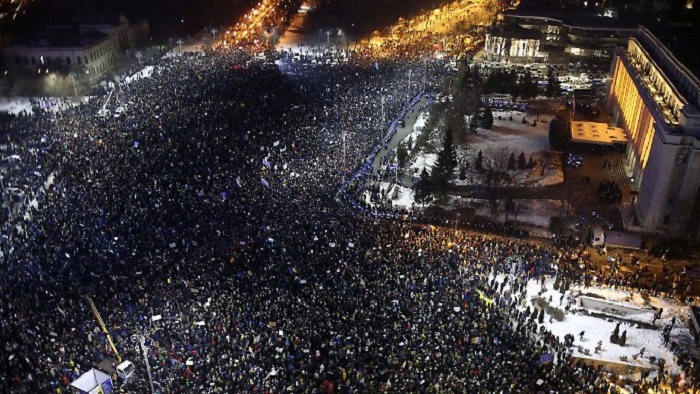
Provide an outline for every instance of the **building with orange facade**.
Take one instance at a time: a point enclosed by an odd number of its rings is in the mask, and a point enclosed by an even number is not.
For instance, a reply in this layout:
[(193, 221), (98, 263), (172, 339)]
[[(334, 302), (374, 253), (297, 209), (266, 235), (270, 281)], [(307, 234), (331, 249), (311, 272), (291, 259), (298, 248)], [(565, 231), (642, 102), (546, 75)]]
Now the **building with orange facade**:
[[(626, 48), (616, 48), (613, 64), (613, 74), (608, 97), (608, 104), (618, 125), (626, 131), (629, 140), (624, 166), (632, 191), (637, 194), (628, 212), (629, 226), (673, 237), (685, 238), (696, 242), (700, 239), (700, 81), (692, 66), (670, 49), (668, 44), (645, 28), (640, 26), (629, 40)], [(673, 37), (669, 42), (675, 46), (679, 37)]]

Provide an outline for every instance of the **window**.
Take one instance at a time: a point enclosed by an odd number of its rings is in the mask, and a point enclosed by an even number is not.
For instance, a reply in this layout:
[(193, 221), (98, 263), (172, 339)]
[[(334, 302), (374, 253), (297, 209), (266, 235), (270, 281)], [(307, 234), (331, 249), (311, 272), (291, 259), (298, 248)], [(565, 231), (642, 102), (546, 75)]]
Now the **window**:
[(81, 65), (81, 58), (79, 55), (77, 58), (76, 56), (77, 64), (80, 65)]
[(67, 65), (71, 65), (71, 61), (70, 57), (66, 57), (66, 61)]
[(88, 58), (86, 55), (84, 58), (84, 63), (87, 64), (88, 64)]
[(32, 57), (31, 59), (31, 63), (32, 65), (36, 65), (36, 61), (35, 57)]
[(663, 225), (668, 225), (670, 221), (670, 215), (666, 214), (664, 217), (663, 221)]

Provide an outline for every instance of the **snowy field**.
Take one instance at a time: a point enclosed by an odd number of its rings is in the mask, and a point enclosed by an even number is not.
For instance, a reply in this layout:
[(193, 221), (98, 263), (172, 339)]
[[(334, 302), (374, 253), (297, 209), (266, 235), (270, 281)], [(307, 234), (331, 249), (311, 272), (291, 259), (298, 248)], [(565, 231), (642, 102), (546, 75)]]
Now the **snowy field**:
[[(517, 217), (513, 215), (509, 215), (509, 220), (516, 220), (521, 223), (539, 227), (548, 228), (553, 217), (563, 216), (566, 210), (561, 201), (554, 200), (527, 199), (529, 200), (514, 200), (518, 211)], [(475, 214), (480, 216), (493, 218), (490, 208), (487, 200), (474, 200), (479, 206), (476, 210)], [(496, 222), (506, 222), (506, 216), (505, 203), (501, 202), (496, 218)]]
[[(678, 340), (691, 335), (684, 322), (688, 317), (688, 309), (674, 300), (668, 300), (656, 297), (644, 297), (639, 294), (609, 288), (595, 287), (584, 288), (572, 285), (560, 305), (561, 293), (553, 288), (555, 279), (550, 278), (545, 281), (544, 290), (538, 281), (531, 280), (527, 286), (526, 306), (521, 305), (520, 309), (533, 308), (533, 298), (540, 297), (550, 301), (551, 306), (564, 310), (567, 300), (571, 300), (571, 309), (562, 321), (558, 321), (545, 314), (544, 324), (546, 328), (561, 339), (567, 334), (574, 335), (574, 356), (656, 370), (657, 366), (650, 361), (650, 357), (663, 358), (666, 362), (667, 369), (673, 374), (682, 374), (681, 370), (674, 360), (674, 355), (664, 343), (662, 335), (663, 327), (670, 324), (675, 316), (676, 322), (671, 334), (671, 341)], [(588, 295), (593, 295), (592, 299), (609, 303), (614, 307), (627, 308), (630, 312), (625, 314), (605, 312), (600, 309), (581, 306), (581, 298), (586, 299)], [(610, 337), (618, 322), (620, 322), (620, 336), (625, 329), (627, 341), (624, 347), (610, 342)], [(663, 308), (664, 312), (652, 327), (653, 315), (652, 307)], [(599, 353), (594, 352), (600, 340), (602, 348)], [(496, 278), (499, 282), (503, 281), (504, 275), (500, 274)], [(590, 316), (585, 313), (598, 313), (602, 317)], [(589, 350), (589, 355), (580, 352), (579, 348)], [(634, 358), (644, 348), (644, 355)], [(582, 340), (578, 334), (585, 332)], [(626, 361), (621, 360), (626, 356)]]

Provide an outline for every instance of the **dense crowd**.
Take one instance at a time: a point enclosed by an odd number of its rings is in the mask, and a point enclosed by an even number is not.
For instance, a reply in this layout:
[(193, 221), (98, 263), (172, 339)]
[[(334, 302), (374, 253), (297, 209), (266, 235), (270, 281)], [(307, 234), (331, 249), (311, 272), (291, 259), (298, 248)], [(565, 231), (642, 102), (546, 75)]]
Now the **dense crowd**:
[[(116, 384), (119, 392), (148, 393), (147, 372), (132, 337), (145, 332), (153, 378), (164, 393), (294, 392), (299, 393), (453, 392), (468, 393), (607, 393), (615, 390), (597, 369), (570, 358), (571, 346), (540, 327), (520, 308), (526, 282), (559, 271), (581, 278), (586, 264), (571, 256), (575, 248), (547, 247), (525, 241), (462, 234), (423, 224), (429, 217), (394, 213), (389, 221), (352, 203), (350, 178), (357, 180), (379, 140), (381, 104), (378, 96), (385, 95), (384, 109), (391, 120), (422, 90), (422, 78), (416, 77), (408, 91), (405, 75), (420, 76), (426, 66), (421, 62), (387, 61), (298, 68), (285, 73), (273, 65), (252, 61), (244, 52), (218, 52), (159, 60), (151, 76), (116, 86), (109, 105), (126, 107), (123, 117), (97, 117), (110, 93), (99, 87), (94, 99), (55, 115), (38, 109), (33, 116), (3, 117), (1, 126), (6, 135), (5, 154), (19, 156), (5, 163), (3, 188), (21, 189), (5, 193), (0, 292), (0, 393), (67, 393), (70, 382), (105, 357), (116, 357), (84, 297), (91, 297), (110, 331), (120, 355), (138, 366), (134, 379)], [(521, 261), (520, 274), (506, 284), (494, 279), (514, 255)], [(438, 86), (440, 73), (427, 75), (426, 86)], [(547, 353), (553, 355), (552, 363), (540, 363)]]

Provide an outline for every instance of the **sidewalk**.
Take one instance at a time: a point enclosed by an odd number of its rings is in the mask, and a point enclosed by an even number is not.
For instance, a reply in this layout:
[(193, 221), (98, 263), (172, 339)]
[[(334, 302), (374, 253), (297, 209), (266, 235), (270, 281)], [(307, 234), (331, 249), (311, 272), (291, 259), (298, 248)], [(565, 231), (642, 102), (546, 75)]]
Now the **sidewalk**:
[[(413, 107), (404, 119), (405, 123), (404, 127), (397, 127), (397, 131), (387, 143), (383, 146), (381, 150), (376, 156), (373, 162), (373, 171), (375, 172), (380, 169), (384, 172), (387, 166), (381, 164), (383, 160), (386, 156), (391, 163), (395, 154), (395, 150), (398, 146), (413, 130), (416, 121), (421, 112), (417, 110), (427, 104), (428, 100), (425, 94)], [(406, 174), (405, 171), (399, 178), (399, 185), (406, 187), (412, 187), (411, 173)], [(387, 128), (386, 132), (391, 131)]]

